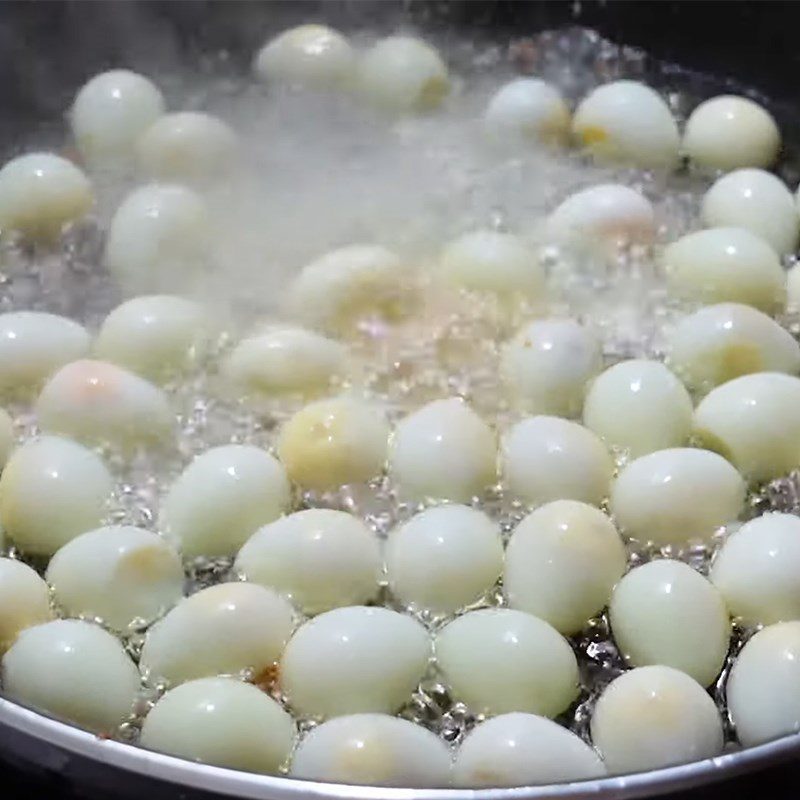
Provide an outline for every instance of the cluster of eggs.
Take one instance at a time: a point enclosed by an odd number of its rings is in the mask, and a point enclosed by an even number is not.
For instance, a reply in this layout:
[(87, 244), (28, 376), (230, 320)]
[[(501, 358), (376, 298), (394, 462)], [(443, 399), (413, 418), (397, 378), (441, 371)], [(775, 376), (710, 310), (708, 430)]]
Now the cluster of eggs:
[[(327, 253), (300, 271), (290, 288), (285, 309), (295, 323), (261, 326), (228, 351), (218, 373), (244, 399), (290, 395), (306, 403), (281, 424), (275, 454), (250, 444), (222, 444), (195, 457), (163, 495), (154, 530), (105, 523), (114, 481), (99, 446), (124, 455), (168, 448), (178, 425), (166, 385), (202, 364), (218, 333), (207, 307), (173, 295), (138, 295), (111, 311), (94, 337), (78, 322), (39, 311), (0, 314), (0, 389), (9, 396), (31, 397), (40, 434), (16, 446), (12, 418), (0, 414), (0, 517), (5, 535), (23, 557), (47, 560), (44, 578), (19, 559), (0, 558), (0, 643), (5, 694), (101, 734), (112, 733), (142, 706), (142, 685), (168, 688), (144, 715), (140, 742), (150, 748), (222, 766), (322, 780), (406, 786), (490, 786), (546, 783), (657, 768), (716, 755), (723, 749), (723, 718), (708, 693), (727, 660), (733, 620), (754, 633), (736, 658), (726, 685), (728, 711), (744, 746), (767, 741), (800, 728), (800, 518), (770, 513), (739, 526), (749, 488), (800, 467), (800, 345), (773, 317), (800, 300), (800, 274), (782, 268), (781, 258), (797, 248), (800, 216), (788, 188), (769, 171), (781, 147), (778, 129), (767, 111), (744, 97), (716, 97), (695, 109), (682, 134), (660, 95), (638, 82), (601, 85), (571, 111), (554, 87), (526, 77), (501, 88), (487, 107), (486, 126), (492, 140), (551, 147), (573, 140), (593, 158), (669, 170), (683, 153), (700, 169), (727, 170), (704, 195), (701, 230), (670, 244), (660, 256), (669, 289), (678, 299), (710, 304), (685, 315), (671, 334), (665, 362), (640, 357), (605, 367), (601, 341), (576, 319), (547, 316), (548, 277), (529, 241), (508, 232), (473, 230), (447, 245), (436, 262), (436, 279), (471, 291), (524, 298), (543, 309), (500, 350), (501, 392), (523, 417), (501, 436), (459, 396), (434, 400), (391, 424), (384, 408), (358, 392), (358, 370), (349, 344), (366, 318), (390, 325), (414, 315), (413, 270), (401, 257), (379, 245), (358, 244)], [(89, 171), (128, 158), (156, 182), (137, 189), (117, 208), (106, 237), (104, 264), (126, 287), (151, 287), (162, 272), (202, 260), (207, 216), (202, 191), (236, 160), (237, 137), (224, 122), (199, 112), (167, 114), (159, 89), (140, 75), (118, 70), (93, 78), (78, 94), (70, 114), (74, 141)], [(434, 49), (413, 37), (388, 37), (360, 56), (337, 31), (305, 25), (269, 41), (254, 61), (259, 77), (329, 91), (357, 91), (379, 107), (407, 112), (435, 108), (449, 92), (448, 70)], [(14, 158), (0, 172), (1, 231), (46, 244), (90, 211), (91, 183), (76, 165), (51, 153)], [(547, 219), (547, 237), (603, 252), (654, 242), (656, 219), (648, 199), (628, 186), (605, 184), (569, 196)], [(579, 697), (579, 664), (569, 640), (607, 607), (612, 635), (629, 668), (604, 688), (591, 714), (591, 745), (555, 722)], [(327, 508), (296, 509), (296, 490), (323, 493), (370, 483), (385, 473), (398, 497), (421, 508), (382, 540), (355, 514)], [(481, 720), (452, 751), (441, 737), (396, 714), (431, 673)], [(679, 551), (697, 543), (712, 548), (728, 527), (707, 577), (678, 559), (660, 558), (628, 570), (627, 541)], [(229, 558), (239, 578), (185, 595), (184, 559)], [(479, 503), (498, 482), (527, 513), (507, 535)], [(137, 665), (119, 639), (146, 628)], [(501, 607), (485, 606), (501, 581)]]

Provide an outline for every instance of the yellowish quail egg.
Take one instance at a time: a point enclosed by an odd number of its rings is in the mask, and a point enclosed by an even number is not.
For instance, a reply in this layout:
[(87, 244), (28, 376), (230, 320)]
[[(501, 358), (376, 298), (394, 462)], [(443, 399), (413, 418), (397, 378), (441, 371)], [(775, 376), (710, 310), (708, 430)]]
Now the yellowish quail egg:
[(6, 696), (98, 733), (111, 734), (133, 712), (133, 704), (140, 687), (138, 671), (118, 640), (97, 625), (77, 620), (55, 620), (23, 630), (2, 660), (3, 685)]
[(57, 603), (70, 616), (99, 617), (108, 627), (124, 632), (132, 622), (150, 622), (172, 606), (182, 597), (184, 578), (180, 557), (165, 540), (153, 532), (132, 526), (110, 526), (83, 533), (61, 547), (52, 558), (46, 572), (47, 581), (53, 588)]
[(625, 452), (630, 457), (637, 457), (658, 450), (684, 444), (690, 435), (692, 416), (692, 404), (690, 396), (676, 376), (660, 362), (642, 359), (635, 359), (617, 363), (598, 376), (590, 387), (585, 400), (583, 415), (583, 424), (599, 436), (610, 446)]
[[(683, 546), (694, 540), (708, 541), (719, 528), (737, 519), (743, 508), (746, 490), (745, 482), (734, 467), (717, 453), (697, 448), (673, 448), (654, 452), (636, 459), (626, 465), (612, 486), (610, 508), (622, 531), (629, 537), (661, 547), (666, 545)], [(703, 502), (695, 501), (699, 495)]]
[(426, 788), (447, 786), (450, 780), (451, 758), (449, 749), (443, 741), (429, 730), (404, 719), (373, 713), (364, 713), (339, 717), (323, 723), (310, 731), (297, 748), (293, 757), (290, 774), (295, 777), (318, 781), (375, 786), (389, 786)]
[(580, 414), (587, 382), (600, 371), (602, 363), (600, 344), (590, 332), (571, 319), (553, 318), (535, 321), (527, 325), (503, 348), (500, 365), (501, 377), (519, 406), (532, 413), (574, 417)]
[(29, 627), (49, 621), (53, 615), (50, 606), (48, 586), (31, 567), (19, 561), (8, 558), (0, 558), (0, 654), (5, 652), (15, 641), (19, 633)]
[(290, 636), (293, 625), (293, 613), (290, 604), (274, 592), (256, 584), (235, 582), (219, 584), (202, 590), (178, 603), (167, 615), (148, 630), (141, 654), (140, 665), (143, 674), (152, 682), (162, 679), (173, 685), (197, 678), (219, 675), (233, 675), (249, 669), (257, 678), (277, 662)]
[(578, 668), (575, 656), (567, 641), (545, 621), (519, 610), (490, 608), (468, 612), (447, 625), (438, 633), (435, 643), (436, 658), (444, 680), (456, 697), (465, 703), (475, 714), (500, 714), (513, 711), (525, 711), (552, 718), (565, 710), (578, 694)]
[(91, 451), (72, 441), (55, 436), (40, 436), (27, 442), (13, 452), (0, 477), (0, 517), (6, 534), (26, 553), (49, 556), (80, 533), (98, 527), (104, 515), (113, 487), (113, 479), (100, 458)]
[(628, 80), (622, 80), (603, 85), (592, 91), (577, 107), (572, 122), (572, 131), (577, 142), (597, 159), (628, 162), (641, 167), (673, 167), (678, 160), (679, 134), (676, 122), (667, 104), (653, 89), (641, 83)]
[(611, 630), (620, 651), (629, 663), (635, 666), (659, 664), (682, 670), (703, 686), (709, 686), (719, 674), (727, 654), (730, 637), (730, 625), (727, 608), (721, 594), (707, 579), (683, 562), (664, 559), (649, 562), (632, 570), (625, 575), (614, 590), (609, 607)]
[(791, 313), (797, 313), (800, 309), (800, 265), (795, 265), (787, 271), (787, 310)]
[(723, 749), (722, 721), (714, 702), (698, 683), (683, 672), (667, 666), (645, 666), (624, 673), (609, 684), (598, 700), (591, 722), (592, 739), (611, 774), (629, 773), (661, 768), (700, 760), (718, 755)]
[(276, 774), (289, 756), (295, 737), (295, 728), (291, 718), (278, 703), (256, 687), (232, 678), (216, 677), (190, 681), (167, 692), (149, 712), (142, 727), (140, 742), (145, 747), (203, 763), (251, 772)]
[(159, 526), (166, 536), (175, 541), (185, 557), (233, 555), (260, 526), (275, 520), (289, 509), (291, 501), (289, 481), (281, 464), (266, 451), (252, 445), (224, 445), (209, 450), (196, 457), (185, 469), (170, 488), (161, 506)]
[(302, 625), (288, 643), (280, 663), (280, 686), (294, 712), (301, 715), (328, 717), (364, 712), (392, 713), (408, 700), (427, 669), (431, 653), (431, 640), (424, 628), (411, 617), (380, 607), (351, 606), (325, 612)]
[(780, 373), (763, 372), (744, 376), (730, 381), (714, 389), (703, 399), (694, 412), (694, 433), (704, 446), (719, 453), (732, 463), (748, 481), (757, 483), (781, 476), (800, 465), (800, 379)]
[(154, 445), (172, 440), (175, 430), (175, 419), (166, 394), (147, 380), (107, 362), (87, 359), (69, 363), (56, 372), (44, 386), (36, 402), (35, 410), (40, 424), (44, 431), (62, 434), (90, 443), (109, 443), (123, 450), (131, 450), (141, 445)]
[(746, 523), (726, 540), (713, 562), (710, 579), (724, 597), (731, 614), (747, 626), (766, 625), (781, 621), (800, 620), (800, 519), (794, 515), (781, 513), (768, 513)]
[(726, 691), (728, 706), (739, 740), (746, 748), (800, 731), (800, 699), (796, 690), (800, 677), (800, 621), (791, 621), (768, 626), (755, 634), (746, 644), (735, 660), (727, 685)]
[(792, 194), (782, 180), (770, 173), (759, 169), (739, 169), (719, 178), (706, 193), (703, 199), (701, 213), (704, 224), (710, 227), (740, 227), (749, 230), (769, 243), (779, 255), (791, 253), (796, 249), (800, 235), (800, 221)]
[(6, 393), (20, 392), (38, 388), (47, 377), (60, 367), (87, 354), (90, 346), (90, 336), (83, 326), (65, 317), (42, 312), (20, 311), (0, 314), (0, 390)]
[(745, 167), (769, 167), (776, 161), (781, 145), (780, 131), (772, 115), (757, 103), (745, 97), (730, 95), (723, 95), (704, 101), (694, 110), (687, 121), (683, 141), (683, 147), (689, 157), (698, 165), (716, 169), (729, 170)]
[(386, 566), (389, 585), (395, 596), (410, 607), (435, 613), (451, 613), (476, 601), (490, 590), (503, 570), (503, 549), (499, 526), (484, 513), (465, 506), (452, 504), (431, 508), (418, 513), (391, 533), (386, 544)]
[(0, 408), (0, 472), (5, 465), (14, 447), (14, 421), (5, 409)]
[(720, 384), (749, 373), (767, 371), (797, 374), (800, 370), (800, 346), (790, 333), (765, 314), (749, 306), (733, 303), (722, 303), (701, 309), (681, 320), (669, 336), (667, 361), (670, 367), (692, 391), (704, 393)]
[(363, 603), (373, 599), (378, 591), (378, 581), (382, 567), (380, 550), (377, 537), (362, 521), (345, 512), (327, 509), (307, 509), (286, 516), (260, 529), (247, 540), (236, 558), (235, 567), (248, 580), (266, 586), (286, 595), (296, 607), (308, 614), (314, 614), (337, 607)]
[(380, 474), (386, 461), (389, 427), (382, 411), (365, 402), (344, 396), (310, 403), (292, 416), (281, 429), (278, 442), (278, 452), (291, 480), (306, 489), (325, 491), (356, 483), (362, 483)]
[(536, 416), (518, 422), (504, 438), (501, 454), (501, 467), (505, 485), (514, 496), (534, 506), (561, 499), (575, 500), (598, 506), (607, 495), (614, 470), (614, 462), (607, 448), (595, 434), (579, 424), (558, 417)]
[(128, 70), (111, 70), (94, 77), (83, 86), (76, 97), (70, 112), (70, 119), (74, 140), (84, 159), (97, 166), (112, 165), (120, 160), (128, 160), (133, 157), (135, 143), (140, 135), (164, 112), (165, 104), (162, 94), (152, 82), (143, 76)]
[(444, 499), (456, 502), (468, 502), (472, 497), (482, 494), (496, 479), (497, 474), (495, 437), (488, 425), (460, 398), (450, 398), (431, 402), (401, 420), (394, 431), (389, 456), (389, 469), (402, 495), (414, 499)]
[(593, 749), (572, 732), (544, 717), (522, 713), (509, 713), (482, 722), (467, 735), (458, 749), (453, 767), (454, 785), (467, 788), (483, 788), (525, 786), (563, 783), (603, 777), (606, 773), (604, 765)]

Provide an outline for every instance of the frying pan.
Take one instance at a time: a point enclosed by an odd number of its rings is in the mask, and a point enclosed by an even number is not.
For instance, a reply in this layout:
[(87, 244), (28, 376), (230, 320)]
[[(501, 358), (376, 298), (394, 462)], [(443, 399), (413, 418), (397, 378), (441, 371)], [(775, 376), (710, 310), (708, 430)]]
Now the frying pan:
[[(755, 2), (570, 3), (564, 2), (353, 2), (237, 2), (2, 2), (0, 10), (0, 144), (7, 150), (63, 137), (63, 112), (76, 88), (94, 73), (119, 65), (152, 73), (148, 66), (157, 63), (163, 68), (200, 59), (202, 53), (226, 51), (224, 67), (239, 75), (248, 69), (251, 54), (268, 36), (285, 27), (309, 20), (330, 23), (346, 31), (367, 27), (385, 30), (409, 22), (446, 39), (449, 32), (497, 42), (566, 25), (590, 26), (615, 42), (640, 46), (655, 57), (754, 88), (767, 97), (789, 139), (800, 130), (796, 82), (800, 61), (797, 33), (800, 28), (800, 4)], [(194, 763), (97, 737), (0, 697), (0, 759), (18, 772), (44, 781), (50, 790), (66, 789), (81, 796), (170, 800), (203, 800), (228, 797), (279, 800), (529, 800), (536, 798), (619, 800), (678, 792), (791, 761), (800, 755), (800, 734), (708, 760), (652, 772), (556, 786), (474, 791), (393, 789), (314, 783), (233, 771)]]

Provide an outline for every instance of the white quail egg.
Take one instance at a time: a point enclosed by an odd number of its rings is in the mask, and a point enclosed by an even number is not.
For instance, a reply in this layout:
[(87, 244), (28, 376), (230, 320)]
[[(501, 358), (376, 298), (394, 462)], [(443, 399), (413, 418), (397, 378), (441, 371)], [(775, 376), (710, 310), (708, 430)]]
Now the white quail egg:
[(166, 536), (175, 541), (185, 557), (233, 555), (258, 528), (275, 520), (289, 509), (291, 500), (289, 483), (283, 466), (268, 452), (252, 445), (225, 445), (210, 449), (196, 457), (184, 470), (170, 488), (161, 506), (159, 526)]
[(140, 742), (145, 747), (203, 763), (258, 773), (277, 773), (289, 756), (295, 736), (295, 728), (291, 718), (278, 703), (256, 687), (231, 678), (201, 678), (185, 683), (167, 692), (148, 713), (143, 723)]
[(700, 760), (721, 754), (723, 746), (723, 733), (720, 715), (712, 699), (697, 682), (683, 672), (666, 666), (645, 666), (623, 673), (608, 685), (598, 700), (591, 721), (592, 739), (611, 774), (630, 773), (656, 769)]
[(635, 666), (658, 664), (682, 670), (703, 686), (709, 686), (718, 676), (727, 655), (730, 636), (730, 625), (727, 608), (721, 594), (707, 579), (683, 562), (667, 559), (649, 562), (628, 572), (615, 588), (609, 606), (611, 630), (620, 651), (629, 663)]
[(377, 537), (360, 519), (342, 511), (314, 508), (293, 513), (261, 528), (249, 538), (237, 555), (235, 567), (247, 580), (266, 586), (286, 595), (296, 607), (308, 614), (314, 614), (337, 607), (363, 603), (373, 599), (377, 593), (382, 561)]
[(140, 660), (141, 672), (152, 682), (162, 679), (173, 685), (197, 678), (224, 674), (229, 675), (249, 670), (258, 678), (278, 661), (290, 636), (293, 625), (293, 612), (289, 603), (271, 590), (252, 583), (234, 582), (218, 584), (202, 590), (181, 601), (147, 632)]
[(684, 444), (689, 437), (692, 421), (692, 403), (689, 394), (675, 375), (660, 362), (643, 359), (634, 359), (621, 362), (604, 371), (591, 385), (586, 397), (583, 413), (583, 424), (604, 440), (608, 446), (624, 451), (630, 457), (637, 457), (658, 450)]
[(27, 628), (49, 621), (53, 615), (50, 607), (49, 590), (47, 585), (31, 567), (19, 561), (8, 558), (0, 558), (0, 654), (4, 653), (15, 641), (20, 632)]
[(376, 713), (364, 713), (339, 717), (325, 722), (311, 730), (299, 744), (294, 754), (290, 772), (292, 776), (309, 780), (362, 785), (430, 788), (449, 786), (451, 763), (450, 750), (442, 740), (430, 731), (407, 720)]
[(454, 504), (430, 508), (419, 513), (391, 532), (386, 545), (386, 567), (389, 586), (396, 597), (413, 608), (434, 613), (451, 613), (476, 601), (489, 591), (501, 574), (503, 566), (503, 550), (500, 528), (484, 513), (468, 507)]
[(614, 470), (614, 462), (605, 444), (590, 430), (574, 422), (552, 416), (536, 416), (517, 423), (504, 438), (501, 453), (501, 468), (505, 485), (514, 496), (534, 506), (561, 499), (575, 500), (599, 506), (607, 495)]
[(508, 713), (483, 722), (469, 732), (458, 748), (453, 767), (454, 785), (467, 788), (483, 788), (525, 786), (564, 783), (603, 777), (606, 773), (604, 765), (593, 749), (575, 734), (547, 718), (525, 713)]
[(172, 606), (182, 597), (184, 578), (180, 557), (163, 538), (150, 531), (131, 526), (110, 526), (83, 533), (61, 547), (52, 558), (46, 572), (47, 581), (53, 588), (56, 602), (70, 616), (98, 617), (111, 628), (124, 632), (133, 622), (150, 622)]
[(572, 130), (577, 142), (597, 159), (628, 162), (641, 167), (673, 167), (677, 162), (680, 137), (675, 119), (666, 103), (653, 89), (641, 83), (628, 80), (622, 80), (599, 86), (583, 99), (576, 109), (572, 122)]
[(600, 344), (592, 334), (572, 319), (551, 318), (535, 321), (523, 327), (515, 337), (503, 347), (500, 366), (501, 377), (519, 406), (532, 413), (574, 417), (581, 413), (587, 381), (600, 371), (602, 364)]
[(402, 495), (415, 499), (444, 499), (456, 502), (468, 502), (472, 497), (482, 494), (497, 478), (495, 435), (485, 422), (460, 398), (432, 401), (399, 421), (393, 434), (389, 455), (389, 469)]
[(689, 157), (698, 165), (715, 169), (729, 170), (745, 167), (769, 167), (776, 161), (781, 145), (780, 131), (772, 115), (759, 104), (745, 97), (730, 95), (722, 95), (702, 102), (691, 114), (686, 123), (683, 141), (683, 147)]
[(503, 585), (511, 607), (530, 613), (547, 622), (563, 635), (578, 633), (590, 618), (606, 607), (614, 586), (626, 569), (626, 554), (622, 541), (610, 519), (597, 508), (572, 500), (559, 500), (541, 507), (524, 518), (515, 528), (507, 547)]
[[(682, 546), (694, 540), (708, 541), (719, 528), (737, 519), (743, 508), (746, 490), (745, 482), (734, 467), (717, 453), (697, 448), (673, 448), (654, 452), (635, 459), (625, 466), (612, 486), (610, 508), (618, 525), (626, 535), (643, 543), (648, 542), (660, 547), (667, 545)], [(698, 496), (702, 497), (702, 502), (695, 501)]]
[(106, 512), (106, 506), (114, 486), (112, 477), (100, 458), (90, 450), (70, 440), (52, 436), (40, 436), (27, 442), (13, 452), (0, 477), (0, 516), (5, 532), (25, 554), (50, 555), (80, 533), (98, 527)]
[(141, 685), (138, 671), (118, 640), (99, 626), (79, 620), (55, 620), (23, 630), (2, 660), (2, 676), (5, 695), (97, 733), (110, 735), (132, 713), (134, 701)]
[(302, 625), (288, 643), (280, 663), (280, 686), (294, 712), (304, 716), (330, 717), (361, 712), (394, 712), (409, 698), (427, 669), (431, 653), (431, 640), (422, 625), (410, 617), (381, 607), (350, 606), (325, 612)]
[(543, 620), (518, 610), (490, 608), (468, 612), (446, 625), (438, 634), (435, 641), (436, 658), (444, 680), (457, 698), (465, 703), (474, 714), (500, 714), (513, 711), (525, 711), (552, 718), (566, 709), (578, 694), (578, 665), (570, 645), (556, 630)]

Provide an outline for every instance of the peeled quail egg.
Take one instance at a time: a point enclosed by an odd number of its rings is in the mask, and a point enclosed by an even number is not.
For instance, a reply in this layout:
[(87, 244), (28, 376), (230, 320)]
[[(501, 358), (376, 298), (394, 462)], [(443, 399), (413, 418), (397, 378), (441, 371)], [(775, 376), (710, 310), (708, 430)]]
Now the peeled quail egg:
[(744, 228), (722, 227), (689, 233), (664, 249), (663, 260), (668, 283), (673, 293), (687, 299), (709, 303), (732, 302), (751, 305), (767, 313), (773, 313), (785, 303), (785, 275), (777, 255), (767, 242)]
[(653, 89), (641, 83), (628, 80), (622, 80), (603, 85), (592, 91), (577, 107), (572, 122), (572, 132), (578, 143), (598, 159), (629, 162), (641, 167), (673, 167), (678, 160), (679, 134), (676, 122), (667, 104)]
[(347, 39), (340, 33), (326, 26), (314, 24), (306, 24), (285, 31), (265, 44), (255, 57), (254, 70), (261, 80), (301, 84), (317, 87), (340, 86), (351, 82), (355, 68), (355, 54)]
[(511, 606), (537, 616), (566, 636), (580, 631), (589, 619), (605, 607), (617, 582), (625, 571), (626, 553), (622, 541), (610, 519), (600, 510), (586, 504), (569, 500), (559, 500), (543, 506), (527, 516), (515, 527), (507, 548), (503, 586)]
[(40, 436), (27, 442), (13, 452), (0, 477), (0, 517), (5, 531), (21, 550), (29, 554), (50, 555), (80, 533), (97, 527), (104, 516), (113, 487), (113, 480), (108, 470), (96, 454), (73, 441), (53, 436)]
[(791, 253), (796, 249), (800, 235), (800, 221), (792, 194), (781, 179), (770, 173), (759, 169), (739, 169), (718, 179), (704, 196), (701, 209), (703, 223), (710, 227), (739, 227), (744, 228), (759, 236), (773, 247), (779, 255)]
[(292, 709), (298, 714), (326, 717), (369, 711), (390, 713), (398, 709), (410, 696), (427, 669), (431, 651), (431, 641), (425, 629), (411, 617), (380, 607), (350, 606), (329, 611), (311, 619), (299, 628), (289, 642), (280, 663), (280, 685)]
[(390, 533), (386, 546), (386, 565), (389, 587), (401, 601), (417, 609), (438, 613), (451, 613), (477, 600), (490, 590), (502, 572), (503, 550), (499, 526), (484, 513), (462, 505), (444, 505), (422, 511)]
[(490, 139), (499, 144), (562, 144), (568, 139), (570, 124), (570, 112), (563, 98), (557, 89), (540, 79), (528, 78), (517, 78), (501, 87), (491, 98), (484, 116), (484, 124)]
[(182, 297), (167, 295), (152, 295), (137, 297), (124, 302), (109, 313), (101, 325), (94, 347), (97, 356), (150, 379), (162, 379), (187, 369), (203, 357), (210, 344), (212, 329), (206, 309), (200, 304)]
[(5, 465), (14, 447), (14, 421), (5, 409), (0, 408), (0, 472)]
[(138, 671), (118, 640), (97, 625), (77, 620), (55, 620), (23, 630), (1, 661), (4, 693), (9, 697), (98, 733), (111, 734), (133, 710), (133, 704), (140, 687)]
[(787, 310), (792, 313), (797, 313), (800, 309), (800, 264), (797, 264), (787, 271)]
[(328, 252), (305, 266), (290, 285), (287, 300), (288, 311), (308, 325), (333, 333), (349, 332), (361, 322), (372, 317), (393, 321), (407, 313), (408, 274), (400, 258), (390, 250), (376, 245), (352, 245)]
[(4, 653), (15, 641), (19, 633), (29, 627), (49, 621), (53, 615), (50, 606), (48, 586), (31, 567), (19, 561), (8, 558), (0, 558), (0, 653)]
[(219, 118), (205, 113), (187, 111), (163, 115), (147, 128), (137, 142), (139, 164), (146, 175), (155, 180), (197, 183), (202, 183), (221, 177), (231, 170), (238, 148), (238, 140), (233, 130)]
[(635, 666), (658, 664), (682, 670), (703, 686), (709, 686), (720, 672), (727, 654), (730, 636), (730, 625), (727, 608), (721, 594), (707, 579), (683, 562), (664, 559), (649, 562), (628, 572), (615, 588), (608, 607), (612, 633), (620, 651), (629, 663)]
[(694, 433), (704, 446), (719, 453), (732, 463), (749, 482), (761, 482), (783, 475), (800, 465), (800, 379), (780, 373), (762, 372), (744, 376), (730, 381), (714, 389), (703, 399), (694, 412)]
[(779, 513), (768, 513), (746, 523), (726, 540), (713, 562), (710, 579), (723, 595), (732, 616), (740, 619), (744, 625), (768, 625), (779, 621), (800, 620), (800, 519), (794, 515)]
[(235, 567), (248, 580), (266, 586), (284, 594), (300, 609), (307, 614), (315, 614), (336, 607), (362, 603), (373, 599), (378, 591), (378, 579), (381, 572), (381, 556), (377, 537), (360, 519), (341, 511), (315, 508), (296, 512), (263, 527), (247, 540), (236, 558)]
[(226, 362), (226, 376), (239, 390), (249, 395), (266, 396), (288, 394), (314, 395), (329, 390), (336, 380), (344, 378), (350, 371), (347, 348), (341, 343), (311, 331), (296, 327), (275, 326), (242, 340), (234, 349)]
[(364, 97), (376, 106), (397, 111), (422, 111), (434, 108), (441, 104), (449, 91), (450, 85), (447, 68), (440, 55), (433, 47), (419, 39), (407, 36), (392, 36), (380, 40), (364, 54), (359, 65), (359, 84)]
[[(654, 452), (636, 459), (625, 466), (612, 486), (610, 508), (622, 531), (629, 537), (658, 546), (682, 546), (693, 540), (708, 541), (720, 527), (736, 520), (743, 508), (746, 489), (745, 482), (733, 466), (717, 453), (697, 448), (673, 448)], [(698, 496), (702, 497), (702, 502), (695, 501)]]
[(521, 421), (514, 426), (504, 439), (501, 454), (501, 468), (505, 484), (514, 496), (534, 506), (561, 499), (576, 500), (598, 506), (607, 495), (614, 470), (614, 462), (607, 448), (595, 434), (577, 423), (551, 416), (536, 416)]
[(471, 290), (490, 292), (502, 295), (521, 295), (536, 299), (542, 297), (545, 291), (545, 274), (533, 251), (521, 237), (512, 234), (488, 230), (479, 230), (461, 236), (448, 244), (441, 254), (439, 266), (440, 273), (447, 281)]
[(602, 365), (600, 344), (592, 334), (573, 320), (553, 318), (535, 321), (527, 325), (503, 348), (500, 365), (501, 375), (519, 406), (532, 413), (572, 417), (580, 415), (587, 381), (600, 371)]
[(791, 334), (768, 316), (752, 307), (735, 303), (723, 303), (703, 308), (681, 320), (669, 336), (667, 359), (670, 367), (691, 390), (703, 393), (729, 380), (754, 372), (769, 371), (796, 374), (800, 371), (800, 346)]
[(389, 428), (383, 413), (366, 402), (347, 397), (341, 397), (312, 402), (293, 415), (282, 427), (278, 442), (278, 452), (291, 480), (306, 489), (325, 491), (355, 483), (362, 483), (381, 474), (386, 458)]
[(717, 756), (723, 749), (722, 721), (714, 702), (698, 683), (683, 672), (666, 666), (645, 666), (623, 673), (608, 685), (598, 700), (591, 722), (592, 739), (611, 774), (629, 773), (661, 768)]
[(768, 626), (755, 634), (745, 645), (734, 662), (726, 690), (728, 706), (739, 740), (745, 747), (757, 745), (800, 730), (800, 699), (796, 690), (800, 677), (800, 622), (792, 621)]
[(584, 425), (605, 440), (606, 444), (626, 452), (632, 458), (657, 450), (681, 445), (689, 438), (692, 416), (692, 403), (687, 391), (673, 373), (658, 361), (634, 359), (617, 363), (597, 377), (590, 387), (585, 400), (583, 415)]
[(183, 291), (188, 283), (199, 274), (208, 257), (211, 228), (209, 210), (201, 197), (189, 188), (170, 184), (150, 184), (135, 189), (121, 202), (110, 223), (105, 245), (104, 262), (128, 291)]
[(311, 730), (301, 742), (294, 753), (290, 775), (308, 780), (375, 786), (417, 787), (422, 788), (445, 787), (449, 784), (451, 761), (449, 748), (442, 740), (430, 731), (407, 720), (382, 714), (366, 713), (339, 717), (325, 722)]
[(450, 686), (456, 697), (468, 705), (472, 712), (478, 714), (500, 714), (512, 711), (525, 711), (552, 718), (565, 710), (578, 694), (578, 667), (574, 654), (567, 641), (553, 628), (541, 619), (517, 610), (489, 608), (466, 613), (444, 627), (435, 638), (435, 654), (444, 682)]
[(635, 190), (621, 184), (601, 184), (576, 192), (565, 199), (550, 215), (547, 222), (547, 233), (557, 240), (583, 244), (605, 243), (615, 246), (623, 246), (629, 244), (648, 244), (653, 240), (656, 226), (653, 207), (645, 197)]
[(174, 540), (185, 557), (232, 555), (260, 527), (275, 520), (289, 509), (291, 500), (289, 483), (283, 466), (266, 451), (252, 445), (226, 445), (210, 449), (195, 458), (184, 470), (169, 490), (161, 506), (159, 526), (168, 538)]
[(683, 147), (690, 158), (698, 165), (717, 169), (728, 170), (744, 167), (769, 167), (776, 161), (781, 145), (780, 131), (772, 115), (761, 106), (748, 98), (730, 95), (723, 95), (704, 101), (694, 110), (687, 120), (683, 141)]
[(602, 777), (606, 774), (605, 766), (592, 748), (572, 732), (544, 717), (522, 713), (508, 713), (483, 722), (469, 732), (458, 749), (453, 767), (455, 785), (466, 788), (527, 786), (570, 782)]
[(52, 373), (60, 367), (87, 354), (90, 346), (90, 336), (83, 326), (65, 317), (42, 312), (20, 311), (0, 314), (0, 390), (7, 393), (19, 392), (38, 387)]
[(85, 216), (91, 208), (93, 201), (91, 185), (83, 172), (70, 161), (51, 153), (40, 152), (20, 156), (6, 163), (0, 171), (0, 230), (17, 232), (30, 239), (49, 239), (59, 235), (64, 226)]
[(146, 78), (128, 70), (112, 70), (95, 76), (83, 86), (77, 95), (70, 112), (70, 120), (75, 141), (83, 157), (91, 163), (105, 166), (132, 157), (135, 143), (141, 133), (146, 129), (164, 112), (165, 106), (164, 98), (158, 88)]
[(167, 692), (147, 714), (142, 727), (140, 743), (145, 747), (203, 763), (258, 773), (277, 773), (289, 755), (295, 736), (294, 722), (277, 702), (256, 687), (231, 678), (219, 677), (190, 681)]
[(390, 472), (404, 496), (417, 499), (445, 499), (457, 502), (467, 502), (474, 496), (481, 494), (496, 478), (496, 447), (494, 434), (485, 422), (459, 397), (431, 402), (407, 416), (398, 423), (393, 435), (389, 456)]
[(142, 673), (152, 681), (163, 679), (173, 685), (197, 678), (252, 670), (256, 676), (268, 669), (280, 658), (293, 627), (293, 613), (290, 604), (274, 592), (256, 584), (235, 582), (218, 584), (202, 590), (179, 602), (167, 615), (148, 630), (141, 654), (140, 666)]
[(47, 581), (53, 588), (57, 603), (70, 616), (100, 617), (108, 627), (123, 631), (134, 621), (150, 622), (182, 598), (184, 577), (180, 558), (165, 540), (153, 532), (132, 526), (110, 526), (83, 533), (61, 547), (52, 558), (46, 572)]
[(43, 430), (66, 435), (91, 443), (110, 443), (124, 450), (130, 450), (144, 444), (153, 445), (171, 440), (174, 434), (175, 420), (166, 394), (156, 386), (136, 375), (107, 362), (92, 360), (79, 360), (67, 364), (52, 376), (42, 389), (35, 406), (37, 417)]

